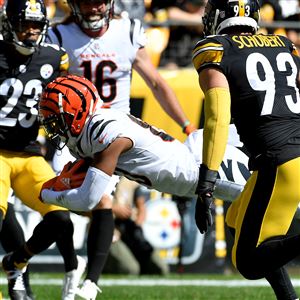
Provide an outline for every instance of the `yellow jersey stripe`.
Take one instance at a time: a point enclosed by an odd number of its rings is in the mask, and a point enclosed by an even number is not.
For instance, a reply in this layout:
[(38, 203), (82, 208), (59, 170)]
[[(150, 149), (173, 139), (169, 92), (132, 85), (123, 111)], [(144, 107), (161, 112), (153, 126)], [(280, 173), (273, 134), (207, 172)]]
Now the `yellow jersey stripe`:
[(241, 17), (245, 16), (245, 4), (244, 2), (246, 1), (242, 0), (239, 0), (239, 16), (243, 16)]
[(217, 48), (219, 47), (223, 48), (223, 45), (219, 43), (207, 43), (203, 44), (199, 43), (198, 46), (197, 44), (193, 51), (193, 55), (197, 52), (206, 48), (210, 48), (213, 47)]
[(69, 57), (67, 53), (66, 52), (63, 56), (62, 54), (60, 65), (60, 71), (68, 71), (69, 67)]
[(207, 43), (205, 44), (200, 44), (196, 46), (193, 52), (192, 60), (195, 68), (198, 70), (203, 66), (209, 63), (219, 64), (222, 60), (223, 55), (224, 51), (223, 45), (218, 43)]

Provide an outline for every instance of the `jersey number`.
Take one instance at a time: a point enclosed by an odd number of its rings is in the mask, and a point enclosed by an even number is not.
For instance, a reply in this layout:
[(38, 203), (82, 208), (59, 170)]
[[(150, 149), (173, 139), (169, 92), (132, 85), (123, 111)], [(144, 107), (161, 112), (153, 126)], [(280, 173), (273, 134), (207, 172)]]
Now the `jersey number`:
[[(270, 115), (273, 110), (275, 98), (276, 84), (275, 78), (274, 71), (271, 64), (267, 58), (263, 54), (257, 53), (251, 53), (247, 59), (246, 66), (246, 71), (248, 80), (251, 87), (256, 91), (265, 91), (265, 96), (263, 105), (260, 116), (266, 115)], [(286, 76), (287, 85), (295, 90), (296, 102), (294, 100), (292, 95), (286, 95), (285, 97), (286, 103), (291, 112), (296, 113), (296, 114), (300, 113), (300, 102), (299, 91), (296, 85), (297, 68), (292, 56), (288, 53), (279, 53), (276, 58), (276, 66), (278, 71), (283, 72), (288, 72), (287, 66), (291, 66), (290, 67), (292, 71), (291, 74)], [(258, 70), (259, 64), (263, 68), (265, 76), (263, 80), (259, 75)]]
[[(13, 78), (9, 78), (2, 82), (0, 89), (0, 95), (7, 97), (7, 101), (6, 105), (1, 108), (0, 113), (0, 126), (14, 127), (17, 123), (17, 120), (22, 127), (27, 128), (31, 127), (37, 119), (38, 112), (36, 107), (38, 100), (38, 96), (42, 91), (42, 86), (40, 81), (35, 79), (28, 81), (23, 90), (23, 83), (18, 79)], [(18, 104), (19, 99), (22, 94), (26, 96), (26, 100), (25, 104), (29, 111), (28, 113), (23, 112), (19, 113), (17, 112), (14, 117), (7, 117), (13, 110)]]
[[(96, 78), (95, 85), (98, 91), (101, 98), (104, 102), (110, 102), (114, 100), (117, 94), (116, 81), (116, 79), (112, 78), (104, 78), (104, 71), (108, 69), (109, 69), (111, 74), (113, 72), (117, 69), (117, 65), (112, 61), (108, 60), (106, 61), (102, 61), (96, 66), (96, 70), (95, 72)], [(85, 61), (80, 65), (84, 70), (84, 75), (87, 79), (92, 80), (91, 61)], [(109, 91), (111, 91), (107, 94), (104, 94), (104, 86), (109, 86)]]

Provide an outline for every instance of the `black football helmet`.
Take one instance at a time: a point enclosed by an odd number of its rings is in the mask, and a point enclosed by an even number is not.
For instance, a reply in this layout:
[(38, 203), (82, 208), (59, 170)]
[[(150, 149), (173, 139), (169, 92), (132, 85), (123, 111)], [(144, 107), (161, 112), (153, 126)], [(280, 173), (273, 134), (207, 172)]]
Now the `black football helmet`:
[[(48, 28), (49, 22), (47, 18), (47, 14), (45, 5), (43, 0), (7, 0), (6, 6), (4, 10), (4, 14), (2, 18), (2, 34), (5, 41), (13, 43), (18, 51), (24, 55), (29, 55), (33, 53), (44, 39)], [(29, 38), (21, 41), (18, 37), (17, 33), (26, 31), (27, 25), (31, 23), (35, 23), (36, 28), (40, 29), (40, 33), (37, 40), (33, 40)]]
[(207, 35), (221, 34), (224, 29), (235, 26), (243, 26), (250, 27), (254, 33), (258, 30), (258, 23), (260, 15), (259, 12), (260, 7), (258, 0), (208, 0), (206, 5), (205, 12), (203, 19), (204, 29), (204, 33), (207, 37)]
[[(104, 26), (109, 23), (110, 19), (114, 16), (113, 15), (114, 0), (67, 0), (68, 4), (75, 19), (79, 26), (87, 32), (96, 33)], [(89, 3), (99, 3), (104, 2), (106, 5), (106, 9), (105, 13), (100, 14), (91, 12), (88, 14), (84, 14), (81, 12), (79, 4), (84, 2)]]

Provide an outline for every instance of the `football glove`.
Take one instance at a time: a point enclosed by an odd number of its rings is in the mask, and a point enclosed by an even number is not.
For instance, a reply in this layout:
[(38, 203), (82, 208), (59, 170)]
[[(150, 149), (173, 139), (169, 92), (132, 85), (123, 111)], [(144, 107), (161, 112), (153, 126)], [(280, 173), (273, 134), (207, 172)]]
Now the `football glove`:
[(213, 193), (215, 185), (218, 175), (217, 171), (210, 170), (203, 164), (201, 164), (200, 168), (198, 185), (196, 191), (198, 195), (196, 203), (195, 212), (195, 218), (196, 224), (199, 230), (202, 234), (206, 232), (211, 225), (212, 227), (213, 221), (211, 210), (213, 202)]
[[(51, 189), (55, 191), (61, 191), (76, 188), (80, 186), (84, 180), (87, 170), (89, 166), (88, 162), (84, 159), (79, 159), (73, 162), (69, 162), (65, 165), (63, 169), (59, 175), (49, 180), (43, 184), (41, 191), (44, 189)], [(41, 192), (39, 198), (41, 199)]]
[(57, 176), (57, 179), (53, 188), (54, 190), (59, 191), (60, 191), (68, 189), (76, 188), (80, 186), (84, 180), (87, 170), (89, 166), (85, 159), (79, 159), (73, 162), (68, 162), (64, 167), (59, 176)]

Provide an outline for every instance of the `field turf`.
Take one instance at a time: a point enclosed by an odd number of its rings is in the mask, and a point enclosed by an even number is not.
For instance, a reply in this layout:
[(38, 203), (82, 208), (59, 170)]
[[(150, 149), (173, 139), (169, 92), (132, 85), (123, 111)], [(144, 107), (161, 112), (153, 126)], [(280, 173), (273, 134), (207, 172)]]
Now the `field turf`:
[[(253, 281), (243, 280), (240, 276), (236, 275), (231, 276), (219, 275), (193, 275), (190, 274), (186, 275), (171, 275), (167, 277), (153, 277), (145, 276), (137, 277), (115, 276), (104, 275), (102, 283), (100, 279), (99, 284), (103, 293), (96, 298), (103, 300), (251, 300), (271, 300), (275, 299), (273, 292), (265, 280)], [(36, 296), (36, 300), (61, 300), (61, 289), (63, 274), (51, 273), (33, 273), (31, 276), (32, 287)], [(8, 299), (5, 278), (3, 273), (0, 273), (0, 289), (3, 295), (3, 299)], [(300, 294), (300, 278), (293, 277), (294, 283), (299, 294)]]

